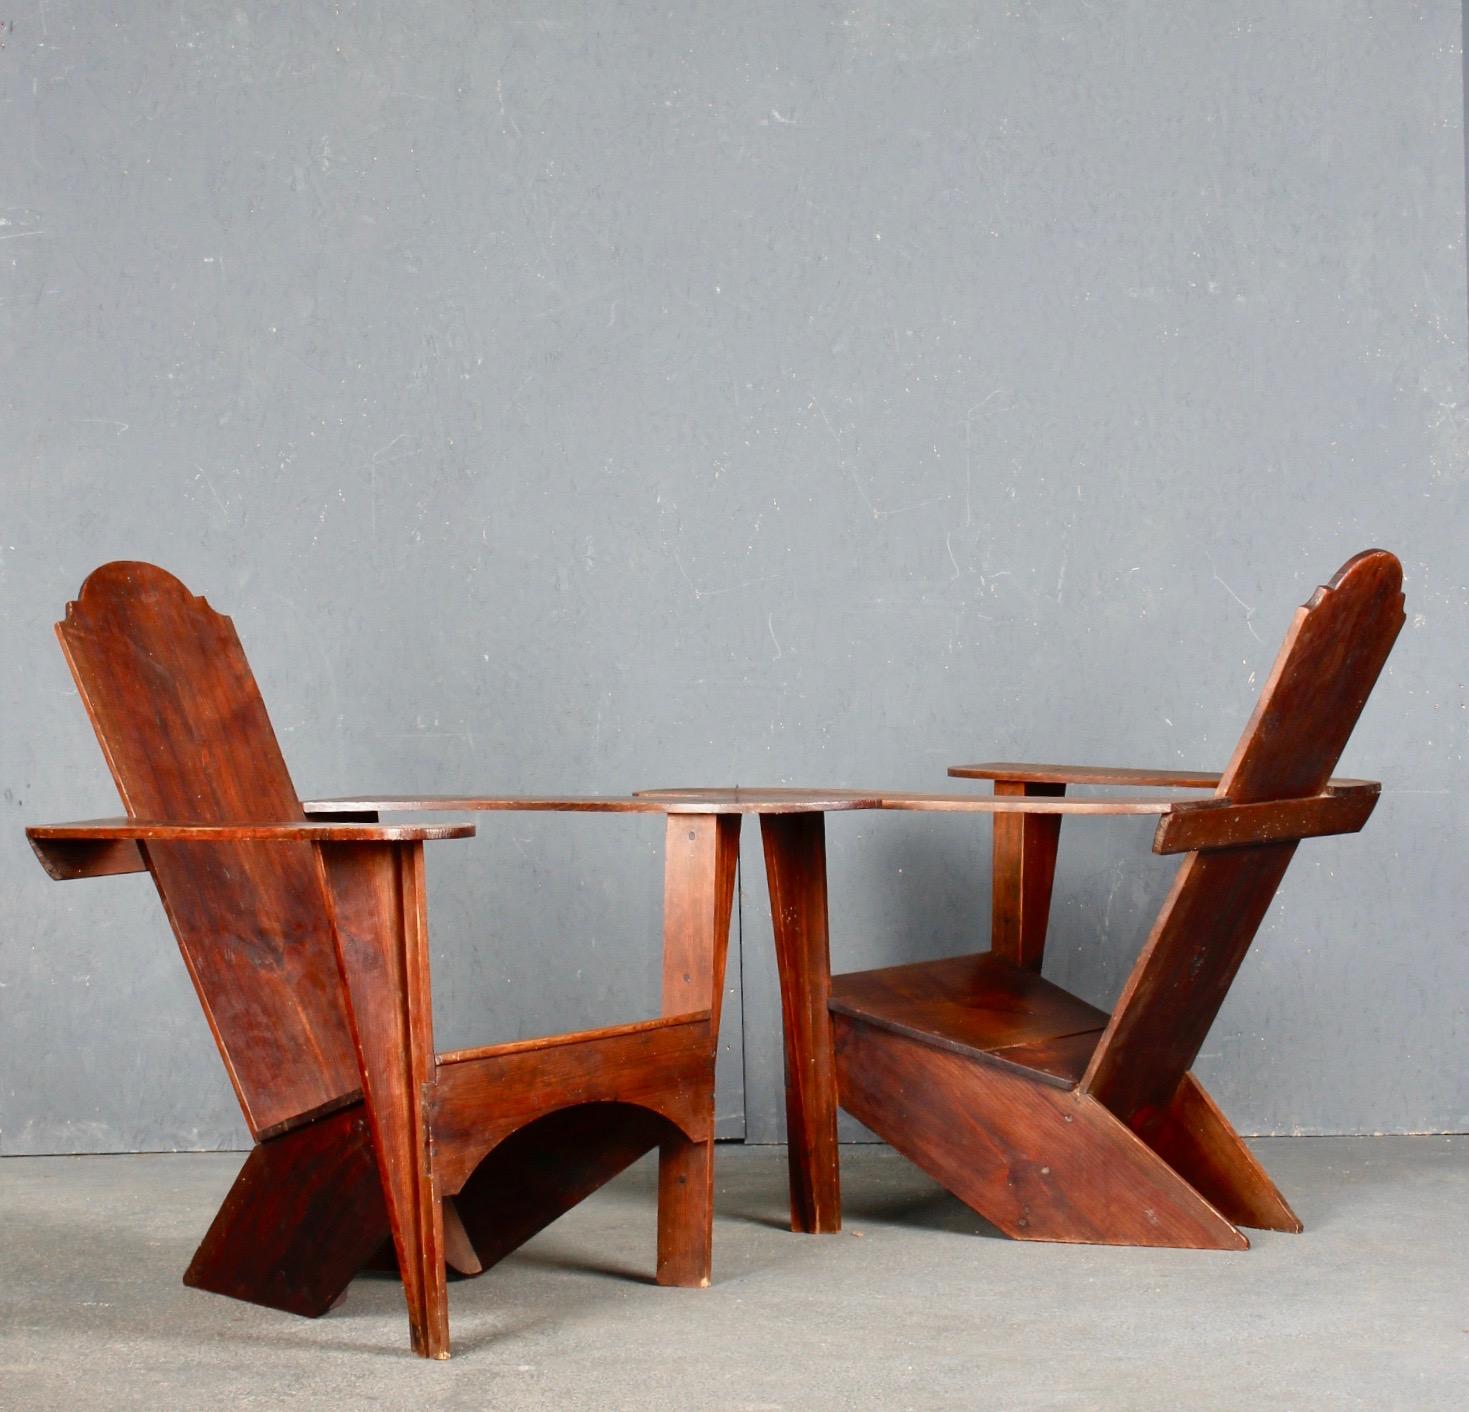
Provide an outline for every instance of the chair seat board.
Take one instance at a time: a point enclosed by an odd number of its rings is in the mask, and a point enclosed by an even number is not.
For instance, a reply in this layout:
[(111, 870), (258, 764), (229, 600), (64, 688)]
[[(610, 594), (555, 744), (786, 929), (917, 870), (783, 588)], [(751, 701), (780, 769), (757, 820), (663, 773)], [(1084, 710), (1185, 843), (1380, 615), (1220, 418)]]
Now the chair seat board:
[[(1063, 1084), (1078, 1080), (1108, 1018), (1104, 1012), (1046, 980), (989, 952), (834, 976), (830, 1009), (862, 1022), (967, 1056), (987, 1059), (1038, 1072)], [(1079, 1042), (1057, 1048), (1060, 1042), (1075, 1039)]]

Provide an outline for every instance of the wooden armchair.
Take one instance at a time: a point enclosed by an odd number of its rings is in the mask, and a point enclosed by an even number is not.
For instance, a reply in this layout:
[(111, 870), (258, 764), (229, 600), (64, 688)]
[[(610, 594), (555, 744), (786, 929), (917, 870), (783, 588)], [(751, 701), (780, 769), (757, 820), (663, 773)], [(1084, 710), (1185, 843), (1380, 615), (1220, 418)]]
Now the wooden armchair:
[(57, 633), (128, 814), (126, 818), (28, 829), (41, 863), (58, 880), (150, 871), (256, 1144), (184, 1276), (187, 1284), (298, 1314), (319, 1316), (340, 1300), (353, 1276), (379, 1254), (397, 1258), (416, 1352), (448, 1358), (446, 1264), (467, 1275), (486, 1269), (648, 1150), (660, 1149), (657, 1278), (662, 1285), (707, 1285), (711, 1259), (714, 1060), (739, 823), (695, 802), (665, 806), (635, 799), (478, 799), (475, 807), (667, 813), (663, 1017), (642, 1023), (444, 1054), (433, 1045), (423, 843), (474, 834), (473, 824), (382, 826), (369, 808), (325, 806), (339, 817), (309, 819), (297, 796), (233, 625), (167, 573), (146, 563), (110, 563), (91, 574)]
[[(992, 946), (987, 953), (834, 977), (830, 1002), (840, 1103), (1005, 1233), (1024, 1239), (1230, 1249), (1248, 1246), (1237, 1225), (1299, 1232), (1301, 1222), (1189, 1070), (1301, 839), (1360, 829), (1377, 801), (1377, 783), (1329, 778), (1404, 621), (1400, 564), (1391, 554), (1373, 550), (1356, 556), (1299, 611), (1232, 759), (1223, 774), (1000, 763), (953, 767), (950, 775), (994, 780), (995, 809)], [(1111, 1016), (1047, 981), (1040, 974), (1062, 814), (1146, 811), (1161, 813), (1153, 850), (1186, 857)], [(1198, 803), (1066, 800), (1067, 784), (1213, 790)], [(884, 807), (936, 807), (934, 801), (885, 796)]]

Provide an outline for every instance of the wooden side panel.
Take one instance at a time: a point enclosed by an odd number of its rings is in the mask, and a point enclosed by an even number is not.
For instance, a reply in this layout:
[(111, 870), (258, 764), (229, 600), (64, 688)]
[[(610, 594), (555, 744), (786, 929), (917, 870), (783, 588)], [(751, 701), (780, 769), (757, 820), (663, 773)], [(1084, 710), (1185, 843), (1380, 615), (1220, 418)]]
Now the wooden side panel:
[(836, 1017), (837, 1067), (842, 1105), (1003, 1232), (1015, 1238), (1059, 1242), (1222, 1249), (1246, 1249), (1247, 1240), (1133, 1133), (1091, 1099), (840, 1016)]
[[(1029, 814), (995, 814), (993, 824), (991, 950), (1002, 959), (1037, 974), (1042, 967), (1061, 823), (1061, 815)], [(1065, 796), (1065, 783), (996, 780), (993, 792), (1000, 797)]]
[[(111, 563), (92, 573), (56, 631), (129, 817), (201, 823), (279, 822), (305, 818), (233, 624), (167, 573), (149, 564)], [(317, 865), (310, 844), (270, 843), (190, 845), (154, 842), (143, 849), (252, 1132), (257, 1133), (340, 1098), (357, 1087), (356, 1068)]]
[(184, 1276), (184, 1284), (311, 1318), (323, 1314), (342, 1298), (349, 1283), (388, 1235), (388, 1218), (363, 1105), (358, 1104), (253, 1148)]
[(358, 1047), (361, 1081), (408, 1309), (412, 1346), (425, 1357), (448, 1358), (449, 1346), (442, 1201), (430, 1149), (427, 1107), (435, 1063), (428, 965), (426, 904), (421, 843), (349, 844), (320, 844), (321, 858), (331, 882), (341, 969), (350, 999), (352, 1028)]
[(445, 1196), (457, 1194), (486, 1155), (513, 1132), (555, 1109), (590, 1104), (632, 1105), (658, 1113), (694, 1141), (712, 1136), (713, 1040), (708, 1018), (700, 1015), (682, 1023), (585, 1034), (575, 1042), (545, 1046), (506, 1046), (503, 1051), (481, 1051), (458, 1062), (439, 1065), (429, 1113), (440, 1189)]
[(761, 825), (781, 994), (785, 1042), (787, 1124), (792, 1230), (809, 1233), (833, 1233), (840, 1230), (840, 1183), (837, 1138), (837, 1096), (828, 1006), (831, 989), (824, 826), (824, 816), (818, 814), (762, 815)]
[[(1083, 1080), (1083, 1087), (1131, 1125), (1146, 1128), (1170, 1102), (1186, 1070), (1191, 1067), (1296, 849), (1294, 841), (1238, 848), (1206, 849), (1186, 857)], [(1401, 567), (1391, 554), (1370, 550), (1354, 558), (1298, 612), (1253, 715), (1218, 786), (1218, 796), (1235, 804), (1304, 798), (1323, 791), (1403, 623)]]

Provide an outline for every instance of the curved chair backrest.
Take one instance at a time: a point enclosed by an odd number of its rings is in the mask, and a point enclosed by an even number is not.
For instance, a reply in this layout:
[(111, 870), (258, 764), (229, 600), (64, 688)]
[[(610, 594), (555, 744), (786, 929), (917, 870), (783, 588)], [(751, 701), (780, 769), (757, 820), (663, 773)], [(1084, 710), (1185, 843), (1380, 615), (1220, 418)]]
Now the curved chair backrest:
[[(1200, 1048), (1298, 845), (1295, 841), (1188, 853), (1081, 1083), (1112, 1111), (1142, 1130), (1163, 1111)], [(1390, 552), (1370, 549), (1355, 556), (1299, 610), (1216, 793), (1236, 804), (1307, 797), (1324, 790), (1404, 622), (1401, 564)]]
[[(288, 822), (305, 818), (247, 660), (231, 623), (171, 575), (149, 563), (113, 562), (91, 573), (56, 631), (129, 817), (191, 823)], [(360, 1082), (340, 983), (323, 874), (310, 843), (148, 843), (141, 846), (254, 1137), (269, 1135), (354, 1093)]]

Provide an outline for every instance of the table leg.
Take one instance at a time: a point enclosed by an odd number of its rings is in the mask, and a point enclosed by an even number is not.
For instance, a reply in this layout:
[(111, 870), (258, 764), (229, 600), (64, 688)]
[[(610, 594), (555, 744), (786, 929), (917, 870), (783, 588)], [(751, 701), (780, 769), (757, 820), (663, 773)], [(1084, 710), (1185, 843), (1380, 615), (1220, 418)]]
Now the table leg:
[(824, 815), (815, 813), (762, 814), (761, 824), (782, 1003), (785, 1044), (787, 1125), (792, 1230), (808, 1233), (834, 1233), (840, 1230), (840, 1185), (837, 1142), (837, 1091), (829, 1014), (830, 972)]

